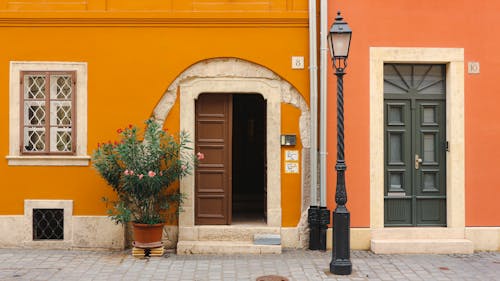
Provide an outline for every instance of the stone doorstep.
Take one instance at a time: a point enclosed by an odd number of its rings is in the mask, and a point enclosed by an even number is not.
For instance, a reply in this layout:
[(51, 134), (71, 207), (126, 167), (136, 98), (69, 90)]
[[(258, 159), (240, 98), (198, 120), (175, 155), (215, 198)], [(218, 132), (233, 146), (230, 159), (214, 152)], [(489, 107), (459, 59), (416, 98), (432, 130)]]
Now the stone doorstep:
[(373, 240), (384, 240), (388, 238), (393, 239), (465, 239), (465, 228), (434, 227), (385, 227), (387, 228), (375, 229), (371, 230), (371, 236)]
[(377, 254), (469, 254), (473, 253), (473, 245), (472, 241), (465, 239), (371, 239), (371, 251)]
[(281, 245), (281, 235), (279, 234), (255, 234), (254, 237), (254, 244), (257, 245)]
[(177, 254), (181, 255), (198, 254), (281, 254), (282, 250), (281, 245), (255, 245), (251, 242), (225, 241), (179, 241), (177, 245)]
[(280, 235), (280, 227), (256, 226), (231, 225), (227, 226), (197, 226), (197, 239), (194, 240), (205, 241), (240, 241), (253, 242), (256, 234), (273, 234)]

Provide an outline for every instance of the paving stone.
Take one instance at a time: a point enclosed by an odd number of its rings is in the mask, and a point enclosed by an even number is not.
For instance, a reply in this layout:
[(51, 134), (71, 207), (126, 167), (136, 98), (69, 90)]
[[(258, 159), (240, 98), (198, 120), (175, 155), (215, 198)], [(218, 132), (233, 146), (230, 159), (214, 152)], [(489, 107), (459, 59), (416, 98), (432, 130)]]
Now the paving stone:
[(19, 249), (0, 249), (0, 280), (166, 280), (255, 280), (258, 276), (269, 275), (280, 275), (296, 281), (311, 280), (436, 280), (489, 280), (500, 281), (500, 253), (496, 252), (475, 253), (470, 255), (377, 255), (367, 251), (352, 251), (353, 274), (349, 276), (337, 276), (329, 273), (329, 264), (331, 260), (331, 253), (305, 250), (285, 250), (280, 255), (260, 255), (212, 256), (208, 255), (190, 256), (178, 256), (172, 253), (167, 256), (141, 259), (132, 257), (129, 251), (109, 252)]

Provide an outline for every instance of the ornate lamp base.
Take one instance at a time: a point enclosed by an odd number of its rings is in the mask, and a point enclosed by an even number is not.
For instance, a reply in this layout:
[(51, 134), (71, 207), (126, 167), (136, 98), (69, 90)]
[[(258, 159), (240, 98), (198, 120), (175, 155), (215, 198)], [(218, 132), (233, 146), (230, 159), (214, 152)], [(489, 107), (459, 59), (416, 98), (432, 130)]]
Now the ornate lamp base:
[(333, 253), (332, 260), (330, 264), (330, 272), (339, 275), (350, 275), (352, 272), (352, 264), (350, 260), (350, 213), (344, 205), (338, 205), (333, 214), (333, 221), (334, 225), (333, 230)]

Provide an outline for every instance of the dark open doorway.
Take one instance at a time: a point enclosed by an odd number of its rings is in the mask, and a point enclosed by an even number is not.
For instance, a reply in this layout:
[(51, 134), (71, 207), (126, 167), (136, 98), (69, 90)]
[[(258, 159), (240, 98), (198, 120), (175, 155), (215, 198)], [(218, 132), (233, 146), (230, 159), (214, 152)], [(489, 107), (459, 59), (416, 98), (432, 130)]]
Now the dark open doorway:
[(232, 169), (232, 224), (245, 223), (266, 223), (267, 198), (266, 193), (266, 124), (266, 102), (261, 95), (255, 94), (234, 94), (233, 100)]

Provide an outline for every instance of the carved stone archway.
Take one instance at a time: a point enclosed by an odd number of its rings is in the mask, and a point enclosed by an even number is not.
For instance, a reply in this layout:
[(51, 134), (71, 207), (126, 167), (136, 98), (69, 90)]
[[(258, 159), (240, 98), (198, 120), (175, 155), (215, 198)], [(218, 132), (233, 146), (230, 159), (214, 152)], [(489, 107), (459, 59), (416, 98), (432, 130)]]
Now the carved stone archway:
[[(281, 103), (287, 103), (301, 110), (299, 121), (300, 139), (303, 147), (302, 152), (302, 167), (310, 167), (310, 114), (307, 103), (294, 86), (269, 69), (257, 64), (237, 58), (214, 58), (199, 62), (191, 66), (181, 73), (170, 85), (155, 108), (153, 113), (155, 118), (159, 123), (163, 124), (176, 100), (178, 91), (180, 95), (181, 119), (181, 129), (189, 132), (194, 136), (194, 103), (200, 93), (260, 93), (268, 103), (268, 145), (272, 155), (268, 155), (268, 160), (275, 161), (271, 168), (268, 162), (268, 176), (275, 176), (268, 179), (274, 184), (274, 190), (267, 189), (272, 201), (267, 214), (275, 217), (268, 222), (270, 226), (281, 226), (281, 203), (280, 156), (279, 135), (281, 131), (281, 112), (280, 107)], [(193, 201), (194, 185), (194, 176), (183, 178), (180, 189), (188, 196), (179, 219), (180, 227), (194, 225), (194, 205)], [(302, 211), (307, 210), (310, 200), (310, 169), (302, 169)], [(300, 225), (304, 224), (301, 219)]]

